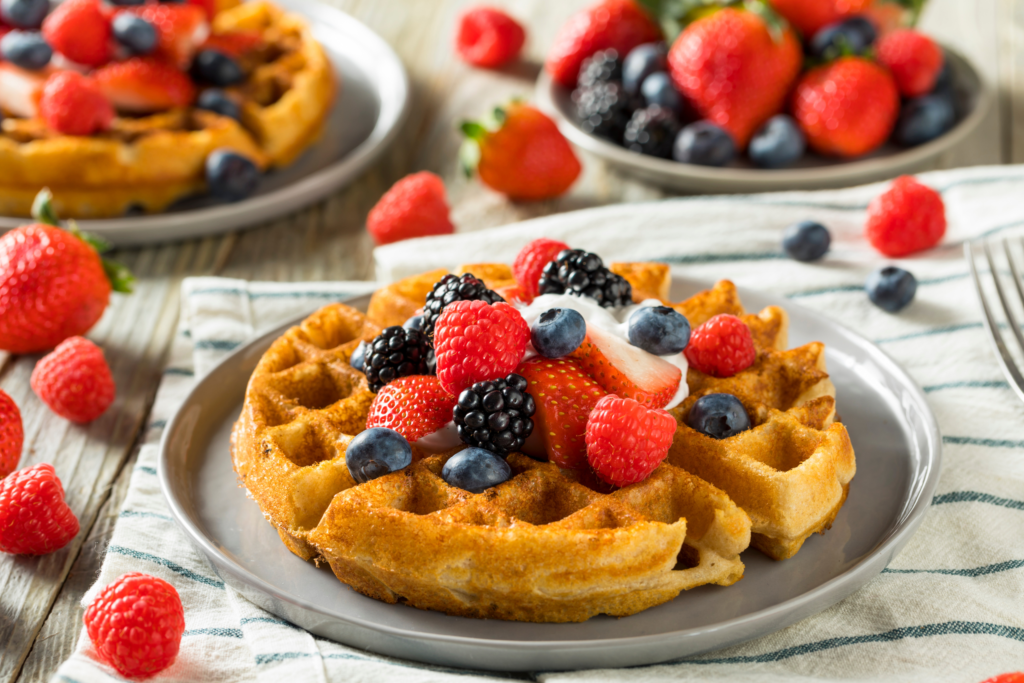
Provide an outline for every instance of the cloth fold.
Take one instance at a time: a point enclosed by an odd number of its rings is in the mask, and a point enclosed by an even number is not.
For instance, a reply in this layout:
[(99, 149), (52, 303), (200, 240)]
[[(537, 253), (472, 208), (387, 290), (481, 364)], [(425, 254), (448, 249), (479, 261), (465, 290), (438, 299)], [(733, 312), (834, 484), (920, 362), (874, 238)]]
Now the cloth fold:
[[(575, 212), (473, 233), (397, 243), (376, 249), (377, 272), (382, 281), (461, 263), (511, 261), (521, 246), (537, 236), (555, 237), (613, 260), (658, 260), (673, 263), (680, 274), (709, 281), (721, 278), (786, 297), (866, 335), (903, 365), (924, 389), (943, 433), (944, 461), (938, 490), (921, 528), (880, 577), (832, 608), (763, 638), (677, 662), (629, 669), (529, 674), (536, 681), (913, 681), (978, 683), (989, 676), (1024, 668), (1024, 408), (1002, 377), (987, 340), (960, 243), (969, 237), (1024, 229), (1024, 167), (991, 167), (921, 174), (920, 179), (943, 193), (950, 226), (942, 246), (912, 259), (886, 261), (870, 249), (860, 237), (867, 203), (885, 188), (881, 184), (836, 191), (680, 199)], [(94, 591), (130, 570), (155, 574), (175, 585), (185, 603), (187, 628), (178, 660), (155, 681), (391, 681), (497, 680), (508, 675), (444, 669), (367, 653), (316, 637), (258, 608), (226, 586), (174, 523), (159, 490), (155, 470), (160, 432), (195, 380), (226, 354), (260, 332), (331, 301), (372, 291), (375, 283), (255, 283), (219, 278), (194, 278), (184, 282), (181, 322), (121, 515)], [(891, 261), (909, 269), (920, 281), (916, 301), (898, 315), (887, 314), (869, 303), (862, 286), (869, 271)], [(803, 218), (821, 221), (833, 232), (832, 250), (823, 261), (806, 265), (786, 259), (778, 251), (783, 227)], [(74, 655), (61, 666), (54, 680), (85, 682), (123, 680), (96, 659), (84, 631)]]

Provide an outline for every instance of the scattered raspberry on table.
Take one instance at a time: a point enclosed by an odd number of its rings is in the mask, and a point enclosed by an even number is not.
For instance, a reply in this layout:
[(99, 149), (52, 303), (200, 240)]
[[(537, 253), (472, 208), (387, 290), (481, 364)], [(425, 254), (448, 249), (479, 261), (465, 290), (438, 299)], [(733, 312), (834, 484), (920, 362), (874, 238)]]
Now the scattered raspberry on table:
[(587, 459), (599, 477), (606, 482), (621, 487), (640, 482), (647, 478), (667, 456), (676, 430), (676, 421), (668, 412), (658, 409), (650, 409), (631, 399), (623, 399), (611, 394), (600, 399), (589, 416), (586, 428)]
[(489, 7), (474, 7), (463, 13), (459, 20), (456, 39), (456, 50), (461, 58), (472, 65), (487, 68), (498, 68), (514, 60), (519, 54), (525, 41), (526, 35), (522, 26), (507, 14), (498, 9)]
[(24, 438), (23, 424), (19, 408), (8, 394), (0, 389), (0, 478), (7, 477), (17, 466), (21, 456)]
[(933, 247), (940, 242), (946, 231), (946, 216), (941, 195), (933, 189), (922, 184), (911, 176), (902, 176), (893, 181), (889, 189), (874, 199), (868, 207), (865, 236), (874, 248), (886, 256), (901, 257)]
[(101, 349), (90, 341), (82, 337), (72, 337), (63, 342), (38, 362), (30, 378), (31, 387), (41, 399), (58, 415), (77, 423), (87, 423), (101, 416), (114, 400), (116, 391), (112, 374)]
[(75, 515), (65, 501), (64, 489), (51, 464), (41, 463), (10, 474), (0, 482), (0, 552), (29, 555), (43, 555), (61, 549), (75, 537), (79, 530), (79, 523)]
[(756, 359), (756, 351), (749, 327), (738, 317), (726, 314), (718, 314), (693, 331), (684, 353), (691, 367), (706, 374), (717, 377), (729, 377), (751, 366)]
[(411, 238), (454, 233), (455, 228), (450, 219), (444, 184), (440, 177), (430, 172), (422, 171), (405, 177), (394, 184), (381, 198), (369, 213), (366, 228), (377, 244), (381, 245)]
[(179, 595), (172, 585), (158, 578), (134, 572), (124, 575), (104, 588), (96, 597), (85, 612), (84, 621), (91, 640), (99, 656), (123, 675), (135, 678), (152, 676), (168, 667), (176, 658), (185, 626), (184, 611)]

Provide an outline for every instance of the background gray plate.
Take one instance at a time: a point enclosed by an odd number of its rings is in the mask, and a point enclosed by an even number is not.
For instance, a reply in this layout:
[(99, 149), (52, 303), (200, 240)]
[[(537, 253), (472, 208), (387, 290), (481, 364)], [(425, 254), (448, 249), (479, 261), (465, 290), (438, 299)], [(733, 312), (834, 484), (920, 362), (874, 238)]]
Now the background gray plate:
[(551, 80), (543, 71), (536, 85), (536, 98), (539, 106), (554, 117), (564, 135), (577, 146), (596, 155), (623, 171), (667, 188), (694, 193), (722, 193), (820, 189), (858, 185), (932, 168), (938, 156), (962, 140), (980, 124), (991, 104), (991, 90), (970, 63), (952, 49), (944, 48), (953, 72), (958, 123), (954, 128), (936, 140), (909, 149), (888, 143), (870, 154), (855, 160), (829, 158), (809, 153), (792, 168), (774, 170), (756, 169), (744, 157), (724, 169), (682, 163), (639, 154), (584, 132), (576, 123), (569, 91)]
[[(319, 635), (372, 651), (447, 666), (508, 670), (544, 670), (626, 666), (660, 662), (715, 649), (772, 632), (829, 607), (861, 587), (884, 568), (917, 528), (930, 502), (939, 472), (941, 435), (922, 392), (895, 362), (866, 339), (790, 302), (742, 290), (742, 298), (751, 311), (773, 304), (786, 306), (791, 318), (790, 342), (795, 346), (819, 339), (826, 344), (829, 369), (837, 388), (839, 410), (856, 450), (857, 470), (847, 501), (827, 534), (810, 538), (795, 558), (775, 563), (754, 550), (745, 551), (746, 577), (732, 587), (706, 586), (685, 592), (673, 601), (624, 619), (600, 616), (581, 624), (532, 624), (461, 618), (372, 600), (338, 582), (328, 568), (318, 569), (291, 554), (238, 483), (229, 456), (229, 432), (240, 411), (247, 380), (262, 354), (287, 326), (269, 332), (228, 357), (196, 386), (164, 432), (158, 473), (172, 512), (196, 545), (210, 558), (223, 580), (269, 611)], [(675, 277), (672, 290), (673, 300), (680, 300), (711, 284)], [(368, 296), (349, 302), (365, 308)]]
[[(255, 194), (244, 201), (230, 204), (220, 203), (205, 197), (190, 198), (179, 202), (162, 214), (78, 221), (81, 228), (102, 236), (117, 246), (144, 244), (216, 234), (263, 223), (322, 199), (355, 179), (391, 143), (407, 113), (409, 83), (404, 67), (390, 46), (363, 24), (345, 13), (323, 4), (306, 0), (273, 0), (279, 5), (306, 17), (332, 63), (340, 86), (322, 137), (292, 165), (264, 176)], [(23, 218), (0, 217), (0, 232), (31, 221)]]

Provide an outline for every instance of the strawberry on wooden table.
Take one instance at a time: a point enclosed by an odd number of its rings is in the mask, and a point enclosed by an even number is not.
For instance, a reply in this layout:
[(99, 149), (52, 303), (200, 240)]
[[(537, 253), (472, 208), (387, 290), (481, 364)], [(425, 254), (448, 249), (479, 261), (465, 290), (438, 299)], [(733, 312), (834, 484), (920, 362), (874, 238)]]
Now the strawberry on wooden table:
[(581, 368), (608, 393), (632, 399), (647, 407), (662, 408), (669, 403), (677, 392), (682, 375), (680, 368), (625, 341), (595, 326), (588, 325), (586, 338), (571, 355)]
[(95, 71), (93, 77), (100, 90), (119, 111), (134, 113), (149, 113), (192, 104), (197, 91), (190, 78), (170, 64), (151, 57), (134, 57), (125, 61), (112, 63)]
[(0, 479), (11, 473), (17, 466), (21, 456), (24, 438), (22, 418), (18, 407), (10, 396), (0, 389)]
[(461, 154), (464, 169), (469, 176), (475, 169), (484, 184), (514, 200), (541, 200), (556, 197), (566, 192), (580, 174), (581, 166), (569, 144), (552, 120), (534, 107), (514, 101), (509, 106), (496, 108), (485, 122), (463, 122), (462, 130), (466, 137)]
[(88, 339), (77, 336), (63, 341), (51, 352), (38, 361), (31, 375), (30, 383), (34, 392), (57, 414), (76, 423), (88, 423), (100, 417), (115, 399), (116, 389), (112, 375), (102, 350)]
[(442, 178), (425, 170), (407, 176), (399, 180), (380, 198), (367, 217), (367, 230), (377, 244), (382, 245), (412, 238), (453, 233), (455, 228), (450, 219), (450, 211)]
[(690, 23), (672, 45), (668, 56), (669, 72), (673, 82), (701, 116), (729, 132), (740, 150), (745, 149), (750, 137), (765, 121), (782, 110), (787, 96), (801, 68), (802, 56), (800, 45), (792, 31), (757, 2), (752, 7), (762, 8), (760, 12), (730, 7), (717, 10)]
[(65, 501), (64, 489), (51, 464), (41, 463), (10, 474), (0, 482), (0, 552), (24, 555), (41, 555), (51, 553), (64, 547), (76, 536), (80, 528), (78, 519)]

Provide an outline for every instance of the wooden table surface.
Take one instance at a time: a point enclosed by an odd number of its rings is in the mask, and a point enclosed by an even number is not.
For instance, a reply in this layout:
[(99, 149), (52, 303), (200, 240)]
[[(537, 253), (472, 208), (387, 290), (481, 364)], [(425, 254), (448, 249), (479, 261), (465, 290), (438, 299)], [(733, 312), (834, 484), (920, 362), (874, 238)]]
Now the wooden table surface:
[[(38, 559), (0, 554), (0, 681), (45, 681), (72, 651), (81, 629), (81, 597), (95, 578), (126, 490), (131, 464), (160, 379), (178, 315), (180, 281), (190, 275), (213, 275), (275, 281), (372, 279), (372, 245), (363, 228), (367, 211), (393, 182), (407, 173), (427, 168), (446, 180), (454, 221), (461, 230), (474, 230), (532, 217), (610, 203), (651, 200), (665, 193), (617, 174), (592, 157), (583, 157), (585, 172), (567, 196), (551, 201), (517, 205), (463, 177), (458, 169), (456, 123), (463, 118), (477, 116), (495, 104), (517, 95), (529, 97), (547, 46), (564, 18), (593, 0), (488, 0), (505, 7), (529, 29), (523, 62), (502, 72), (474, 70), (455, 59), (451, 44), (455, 18), (469, 0), (331, 0), (334, 4), (362, 21), (395, 47), (409, 71), (412, 85), (410, 116), (398, 139), (381, 160), (350, 187), (306, 210), (248, 231), (177, 244), (122, 251), (115, 256), (130, 266), (139, 280), (133, 296), (115, 295), (106, 315), (88, 336), (104, 348), (118, 387), (117, 401), (103, 417), (88, 426), (76, 426), (51, 413), (30, 390), (29, 377), (38, 356), (9, 357), (0, 351), (0, 385), (21, 407), (26, 436), (21, 466), (51, 461), (65, 485), (69, 503), (81, 522), (81, 534), (64, 550)], [(997, 90), (997, 101), (979, 130), (940, 160), (941, 167), (1021, 162), (1024, 158), (1024, 3), (1008, 0), (931, 0), (921, 24), (927, 32), (966, 55)]]

